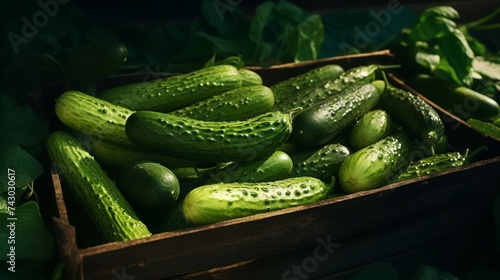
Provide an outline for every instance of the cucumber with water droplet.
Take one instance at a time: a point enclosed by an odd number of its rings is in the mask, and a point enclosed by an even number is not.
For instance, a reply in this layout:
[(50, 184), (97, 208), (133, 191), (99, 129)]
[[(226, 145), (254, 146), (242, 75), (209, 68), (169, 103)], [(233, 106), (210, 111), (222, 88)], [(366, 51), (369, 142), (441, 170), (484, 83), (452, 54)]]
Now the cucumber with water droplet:
[(68, 192), (94, 224), (105, 242), (124, 241), (150, 236), (151, 232), (141, 220), (111, 179), (94, 158), (78, 140), (74, 136), (67, 132), (63, 131), (55, 131), (48, 136), (46, 143), (47, 151), (52, 164), (56, 169), (62, 179), (62, 184), (63, 190)]
[(206, 185), (196, 188), (188, 193), (183, 202), (183, 213), (187, 220), (194, 225), (207, 224), (276, 210), (301, 205), (317, 202), (326, 198), (333, 188), (333, 184), (329, 185), (318, 179), (313, 177), (297, 177), (277, 181), (256, 183), (225, 183)]
[(212, 121), (226, 121), (245, 120), (267, 112), (271, 111), (274, 105), (274, 95), (270, 88), (262, 85), (255, 85), (251, 86), (243, 86), (217, 95), (172, 112), (169, 114), (188, 117), (199, 120)]
[(412, 147), (412, 143), (410, 139), (406, 134), (399, 132), (388, 136), (352, 154), (341, 164), (338, 174), (339, 185), (345, 193), (352, 193), (374, 189), (395, 178), (409, 165)]
[(169, 155), (173, 157), (195, 161), (224, 163), (235, 161), (250, 161), (259, 159), (269, 156), (283, 143), (288, 139), (292, 130), (292, 119), (291, 114), (272, 111), (243, 121), (205, 121), (197, 120), (187, 117), (177, 116), (167, 113), (147, 111), (138, 111), (130, 116), (126, 122), (125, 129), (127, 136), (135, 143), (142, 148)]
[(233, 162), (217, 170), (205, 183), (206, 184), (240, 182), (259, 182), (280, 180), (286, 178), (292, 169), (293, 165), (292, 160), (288, 154), (282, 151), (277, 150), (269, 157), (257, 160), (253, 160), (249, 162)]
[(351, 153), (349, 148), (339, 143), (332, 143), (316, 148), (301, 150), (290, 153), (293, 163), (293, 168), (289, 175), (290, 177), (311, 176), (326, 182), (337, 176), (339, 168), (343, 162)]
[(120, 106), (133, 110), (148, 110), (162, 112), (170, 112), (187, 106), (216, 95), (242, 86), (242, 78), (241, 74), (237, 68), (231, 65), (216, 65), (203, 68), (190, 72), (158, 79), (135, 83), (127, 84), (105, 90), (99, 94), (99, 98)]
[(82, 92), (73, 91), (66, 91), (57, 98), (55, 104), (55, 114), (62, 123), (68, 127), (82, 134), (90, 136), (96, 140), (100, 140), (128, 147), (136, 147), (136, 145), (129, 140), (125, 132), (125, 124), (127, 119), (135, 111), (113, 104)]

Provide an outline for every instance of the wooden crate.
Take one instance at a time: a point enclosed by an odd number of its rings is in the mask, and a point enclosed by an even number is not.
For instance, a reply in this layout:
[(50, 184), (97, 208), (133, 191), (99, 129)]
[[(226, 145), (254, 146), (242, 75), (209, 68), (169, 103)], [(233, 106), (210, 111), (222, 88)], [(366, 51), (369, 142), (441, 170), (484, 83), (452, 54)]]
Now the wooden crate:
[[(320, 202), (182, 230), (162, 233), (137, 240), (102, 244), (98, 238), (92, 239), (92, 225), (75, 205), (70, 196), (66, 193), (57, 173), (51, 170), (57, 216), (53, 218), (54, 229), (60, 253), (70, 279), (122, 279), (129, 276), (135, 279), (161, 279), (199, 275), (214, 269), (233, 273), (229, 279), (244, 279), (249, 270), (232, 270), (227, 267), (251, 267), (240, 264), (252, 264), (254, 260), (265, 259), (280, 260), (280, 256), (290, 254), (296, 256), (318, 246), (319, 239), (337, 241), (363, 239), (366, 244), (372, 244), (375, 232), (384, 229), (393, 233), (393, 239), (400, 235), (392, 227), (405, 231), (414, 226), (424, 227), (431, 219), (438, 229), (436, 233), (412, 234), (410, 245), (416, 246), (450, 230), (441, 219), (451, 219), (451, 228), (457, 228), (458, 224), (473, 220), (472, 215), (488, 202), (499, 187), (489, 182), (500, 182), (500, 154), (498, 142), (487, 138), (463, 126), (455, 126), (455, 122), (446, 122), (447, 131), (450, 135), (450, 144), (457, 148), (487, 144), (489, 150), (475, 163), (434, 175), (393, 184), (377, 189), (325, 200)], [(52, 130), (59, 125), (52, 111), (54, 99), (64, 90), (61, 86), (55, 85), (40, 89), (32, 95), (33, 100), (40, 104), (38, 112), (50, 117)], [(372, 56), (365, 54), (334, 58), (334, 62), (348, 68), (363, 64), (374, 63), (387, 64), (392, 63), (392, 55), (388, 52), (377, 52)], [(146, 75), (139, 74), (113, 77), (99, 84), (98, 89), (129, 82), (142, 81)], [(266, 73), (274, 73), (275, 77), (300, 74), (291, 64), (272, 72), (268, 69), (255, 69), (269, 83)], [(371, 261), (376, 257), (394, 253), (395, 248), (378, 251), (361, 261), (354, 259), (350, 262), (344, 262), (343, 269)], [(264, 265), (252, 267), (263, 272), (256, 278), (267, 279), (267, 275), (280, 273)], [(313, 61), (298, 65), (304, 71), (318, 65)], [(332, 259), (343, 258), (344, 254), (332, 254)], [(347, 254), (362, 250), (361, 246), (352, 246), (357, 249)], [(464, 215), (468, 218), (461, 221), (457, 215)], [(86, 235), (86, 242), (82, 242), (82, 235)], [(284, 268), (293, 263), (285, 263)]]

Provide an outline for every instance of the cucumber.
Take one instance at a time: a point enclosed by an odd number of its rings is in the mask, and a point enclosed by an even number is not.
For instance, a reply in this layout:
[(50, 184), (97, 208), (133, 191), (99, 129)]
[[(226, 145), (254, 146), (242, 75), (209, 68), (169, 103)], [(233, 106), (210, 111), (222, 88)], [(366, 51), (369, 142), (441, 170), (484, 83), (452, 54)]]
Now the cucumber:
[(380, 103), (383, 109), (389, 113), (410, 135), (414, 136), (419, 143), (418, 144), (433, 146), (439, 141), (445, 130), (444, 125), (437, 111), (428, 103), (416, 95), (404, 89), (388, 86), (380, 98)]
[(392, 133), (393, 129), (392, 119), (390, 115), (385, 111), (380, 109), (376, 109), (368, 112), (359, 119), (353, 126), (350, 131), (349, 135), (349, 139), (350, 147), (355, 151), (359, 150), (376, 142), (384, 138)]
[(90, 136), (96, 139), (113, 143), (128, 147), (137, 147), (127, 137), (125, 131), (125, 124), (127, 119), (134, 111), (128, 109), (120, 106), (115, 105), (90, 95), (77, 91), (66, 91), (57, 98), (55, 104), (55, 114), (62, 123), (68, 127), (82, 134)]
[(103, 39), (94, 41), (79, 45), (68, 53), (64, 62), (64, 67), (67, 77), (72, 81), (82, 84), (95, 82), (105, 78), (117, 72), (123, 66), (127, 59), (128, 53), (125, 45), (121, 42), (114, 39)]
[(357, 85), (347, 88), (343, 92), (333, 96), (319, 103), (317, 103), (299, 112), (293, 119), (293, 131), (290, 140), (300, 146), (307, 147), (313, 147), (322, 145), (334, 138), (355, 123), (361, 117), (376, 105), (382, 93), (372, 84), (368, 83), (367, 84)]
[(176, 202), (179, 196), (180, 190), (179, 181), (174, 173), (168, 168), (156, 162), (144, 161), (140, 161), (122, 166), (119, 171), (117, 176), (116, 183), (117, 188), (121, 191), (124, 196), (142, 220), (152, 228), (156, 227), (158, 222), (166, 213), (170, 206)]
[(403, 133), (396, 133), (382, 139), (375, 143), (353, 153), (344, 161), (340, 167), (338, 174), (338, 178), (339, 184), (343, 192), (350, 194), (356, 192), (374, 189), (381, 186), (399, 175), (409, 163), (408, 159), (411, 153), (412, 148), (412, 144), (407, 135)]
[(48, 154), (53, 166), (55, 166), (63, 180), (63, 185), (86, 215), (87, 215), (94, 224), (105, 242), (125, 241), (150, 236), (151, 232), (139, 218), (129, 203), (99, 164), (88, 152), (82, 144), (73, 136), (67, 132), (63, 131), (55, 131), (49, 135), (46, 141), (46, 146)]
[(262, 77), (257, 73), (249, 69), (245, 68), (239, 68), (238, 71), (239, 71), (242, 78), (242, 86), (262, 85), (263, 83)]
[(442, 79), (425, 74), (421, 74), (409, 79), (408, 84), (414, 89), (434, 103), (441, 107), (445, 110), (464, 120), (471, 118), (473, 118), (485, 121), (489, 120), (496, 115), (500, 114), (500, 106), (494, 99), (472, 89), (454, 84), (454, 83), (442, 80)]
[(143, 160), (144, 161), (152, 161), (157, 162), (169, 168), (191, 167), (195, 164), (191, 161), (183, 159), (174, 158), (169, 156), (156, 153), (149, 152), (137, 147), (130, 148), (100, 140), (92, 140), (90, 143), (90, 152), (99, 163), (112, 167), (120, 167), (124, 165)]
[(148, 110), (162, 112), (168, 112), (176, 110), (232, 89), (241, 87), (242, 83), (242, 78), (240, 73), (237, 68), (231, 65), (217, 65), (200, 69), (187, 73), (144, 82), (128, 84), (104, 90), (99, 96), (99, 98), (120, 106), (134, 110)]
[(236, 161), (248, 161), (255, 160), (270, 156), (290, 135), (292, 130), (291, 115), (279, 112), (268, 112), (244, 121), (236, 121), (220, 122), (195, 120), (191, 118), (156, 112), (146, 111), (138, 111), (130, 116), (127, 121), (125, 129), (128, 136), (138, 146), (174, 157), (197, 161), (210, 161), (222, 163)]
[(344, 68), (339, 65), (335, 64), (328, 64), (326, 65), (317, 67), (310, 70), (306, 72), (281, 81), (270, 86), (275, 96), (275, 103), (279, 104), (290, 98), (294, 98), (301, 93), (298, 93), (309, 88), (313, 88), (328, 81), (337, 77), (344, 72)]
[(338, 143), (336, 144), (327, 144), (318, 148), (299, 151), (289, 154), (293, 162), (293, 168), (290, 173), (289, 177), (294, 177), (309, 176), (317, 178), (328, 183), (333, 177), (337, 177), (340, 166), (343, 162), (351, 153), (348, 147)]
[(182, 210), (183, 200), (179, 200), (172, 206), (171, 206), (163, 218), (162, 217), (161, 223), (158, 229), (158, 233), (165, 232), (174, 231), (187, 228), (193, 226), (185, 217)]
[(255, 85), (251, 86), (244, 86), (223, 93), (169, 113), (178, 116), (183, 116), (195, 119), (209, 121), (226, 121), (245, 120), (267, 112), (271, 111), (274, 105), (274, 95), (270, 88), (262, 85)]
[(462, 166), (471, 162), (478, 153), (488, 150), (486, 146), (482, 146), (470, 153), (468, 148), (463, 152), (454, 151), (446, 152), (426, 157), (416, 161), (410, 163), (405, 169), (394, 181), (397, 182), (415, 178), (426, 175), (432, 174), (453, 168)]
[(424, 158), (412, 163), (399, 175), (395, 181), (397, 182), (419, 177), (422, 176), (432, 174), (437, 172), (446, 170), (454, 167), (458, 167), (463, 165), (467, 156), (468, 150), (463, 154), (459, 152), (449, 152), (428, 157)]
[(196, 188), (188, 193), (183, 202), (183, 212), (187, 220), (194, 225), (208, 224), (240, 217), (301, 205), (317, 202), (327, 197), (332, 187), (318, 179), (313, 177), (297, 177), (277, 181), (256, 183), (225, 183), (206, 185)]
[(275, 151), (270, 157), (248, 162), (234, 162), (220, 169), (210, 178), (204, 183), (209, 184), (222, 183), (243, 182), (259, 182), (280, 180), (286, 178), (292, 169), (293, 165), (292, 159), (290, 157), (287, 153), (280, 151)]
[(316, 103), (321, 102), (346, 90), (346, 89), (356, 85), (371, 83), (375, 80), (376, 74), (382, 67), (378, 65), (365, 65), (351, 68), (341, 73), (338, 77), (328, 80), (323, 83), (307, 89), (297, 94), (292, 98), (289, 98), (282, 102), (275, 105), (275, 110), (282, 111), (288, 111), (294, 108), (300, 107), (305, 109)]

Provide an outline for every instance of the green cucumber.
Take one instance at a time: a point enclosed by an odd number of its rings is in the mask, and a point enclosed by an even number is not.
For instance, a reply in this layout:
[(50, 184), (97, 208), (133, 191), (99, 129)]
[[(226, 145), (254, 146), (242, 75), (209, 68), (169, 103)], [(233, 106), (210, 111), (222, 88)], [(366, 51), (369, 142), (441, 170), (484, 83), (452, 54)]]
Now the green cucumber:
[(275, 110), (282, 111), (287, 111), (299, 107), (305, 109), (319, 102), (321, 102), (329, 98), (345, 91), (346, 89), (356, 85), (371, 83), (375, 80), (376, 73), (385, 66), (373, 65), (364, 65), (348, 69), (337, 77), (326, 81), (322, 84), (316, 85), (316, 86), (303, 91), (291, 98), (286, 99), (286, 101), (279, 103), (275, 106)]
[(317, 103), (299, 112), (293, 119), (293, 131), (290, 139), (298, 145), (305, 147), (311, 147), (323, 145), (347, 129), (366, 113), (371, 110), (377, 103), (382, 93), (372, 84), (368, 83), (346, 88), (343, 92), (333, 96), (319, 103)]
[(64, 68), (67, 76), (70, 80), (81, 84), (92, 83), (108, 77), (109, 76), (117, 72), (123, 66), (127, 59), (128, 55), (126, 46), (121, 42), (114, 39), (104, 39), (102, 40), (98, 40), (79, 45), (68, 53), (64, 62)]
[(326, 198), (331, 190), (331, 186), (316, 178), (310, 177), (297, 177), (277, 181), (256, 183), (225, 183), (206, 185), (196, 188), (188, 193), (183, 202), (183, 212), (187, 220), (194, 225), (207, 224), (251, 215), (301, 205), (317, 202)]
[(55, 114), (62, 123), (68, 127), (82, 134), (90, 136), (96, 139), (105, 141), (129, 147), (136, 147), (127, 137), (125, 131), (125, 124), (127, 119), (134, 111), (128, 109), (120, 106), (115, 105), (90, 95), (77, 91), (66, 91), (56, 99), (55, 108)]
[(180, 185), (178, 179), (172, 170), (156, 162), (144, 161), (140, 161), (122, 166), (119, 170), (116, 181), (116, 185), (144, 223), (153, 229), (158, 222), (172, 205), (177, 201), (180, 191)]
[(446, 170), (454, 167), (458, 167), (463, 165), (467, 156), (468, 150), (463, 154), (459, 152), (449, 152), (428, 157), (426, 157), (415, 162), (410, 163), (410, 165), (398, 176), (396, 181), (402, 181), (426, 175), (432, 174), (437, 172)]
[(392, 133), (393, 129), (392, 119), (390, 115), (385, 111), (380, 109), (376, 109), (368, 112), (359, 119), (353, 126), (350, 131), (349, 138), (350, 145), (354, 151), (359, 150), (376, 142), (384, 138)]
[(439, 78), (424, 74), (421, 74), (409, 79), (408, 84), (414, 89), (434, 103), (441, 107), (445, 110), (464, 120), (471, 118), (473, 118), (485, 121), (489, 120), (496, 115), (500, 114), (500, 106), (494, 99), (472, 89), (454, 84), (454, 83), (443, 80)]
[(340, 166), (343, 162), (351, 153), (348, 147), (338, 143), (333, 144), (327, 144), (320, 147), (306, 150), (298, 151), (290, 154), (293, 162), (293, 168), (290, 173), (289, 177), (294, 177), (309, 176), (317, 178), (325, 182), (329, 182), (333, 177), (337, 177)]
[(404, 89), (388, 86), (380, 98), (381, 107), (386, 111), (411, 135), (417, 138), (416, 140), (425, 145), (434, 146), (439, 140), (445, 131), (444, 125), (437, 111), (428, 103), (418, 96)]
[(295, 98), (297, 94), (300, 95), (299, 91), (300, 92), (305, 90), (309, 88), (313, 88), (328, 81), (337, 77), (344, 72), (344, 68), (339, 65), (335, 64), (329, 64), (317, 67), (310, 70), (304, 73), (286, 79), (274, 84), (270, 87), (273, 92), (275, 96), (275, 103), (279, 104), (291, 98)]
[(488, 149), (486, 146), (482, 146), (470, 153), (467, 148), (463, 153), (456, 151), (446, 152), (439, 154), (434, 155), (423, 158), (417, 161), (411, 162), (406, 168), (394, 181), (398, 182), (415, 178), (426, 175), (433, 174), (438, 172), (447, 170), (453, 168), (462, 166), (468, 163), (479, 153)]
[(99, 96), (102, 99), (117, 105), (134, 110), (148, 110), (162, 112), (168, 112), (176, 110), (232, 89), (241, 87), (242, 83), (242, 78), (240, 73), (237, 68), (231, 65), (217, 65), (215, 66), (207, 67), (183, 74), (170, 76), (164, 78), (148, 81), (128, 84), (104, 90)]
[(170, 156), (150, 152), (138, 147), (127, 147), (99, 140), (91, 140), (89, 152), (96, 158), (96, 160), (105, 165), (113, 167), (118, 167), (135, 162), (143, 160), (144, 161), (152, 161), (157, 162), (167, 167), (172, 168), (189, 167), (195, 165), (192, 161), (170, 157)]
[(255, 85), (251, 86), (244, 86), (223, 93), (169, 113), (178, 116), (183, 116), (195, 119), (209, 121), (226, 121), (245, 120), (267, 112), (271, 111), (274, 105), (274, 95), (270, 88), (262, 85)]
[(48, 136), (46, 143), (47, 151), (52, 164), (57, 170), (59, 174), (63, 179), (63, 190), (67, 190), (79, 206), (94, 224), (105, 242), (125, 241), (150, 236), (151, 234), (149, 230), (146, 226), (139, 218), (129, 203), (99, 164), (88, 152), (82, 144), (72, 135), (64, 131), (55, 131)]
[(211, 161), (221, 163), (235, 161), (250, 161), (269, 156), (290, 136), (292, 130), (291, 115), (279, 112), (268, 112), (244, 121), (236, 121), (220, 122), (195, 120), (191, 118), (156, 112), (146, 111), (138, 111), (130, 116), (127, 121), (125, 129), (128, 136), (138, 146), (174, 157), (197, 161)]
[(171, 206), (165, 215), (161, 220), (161, 223), (158, 229), (158, 232), (166, 232), (179, 230), (187, 228), (193, 226), (185, 217), (182, 210), (183, 200), (179, 200), (172, 206)]
[(382, 139), (375, 143), (353, 153), (342, 163), (338, 173), (338, 179), (341, 189), (346, 193), (352, 193), (374, 189), (381, 186), (400, 174), (409, 163), (409, 158), (412, 148), (412, 144), (408, 136), (403, 133), (396, 133)]
[(290, 157), (287, 153), (280, 151), (275, 151), (271, 156), (258, 160), (247, 162), (234, 162), (220, 169), (204, 183), (207, 184), (222, 183), (243, 182), (255, 182), (274, 181), (286, 178), (292, 169), (293, 165), (292, 159)]
[(249, 69), (245, 68), (239, 68), (238, 71), (239, 71), (242, 78), (242, 86), (262, 85), (263, 83), (262, 77), (257, 73)]

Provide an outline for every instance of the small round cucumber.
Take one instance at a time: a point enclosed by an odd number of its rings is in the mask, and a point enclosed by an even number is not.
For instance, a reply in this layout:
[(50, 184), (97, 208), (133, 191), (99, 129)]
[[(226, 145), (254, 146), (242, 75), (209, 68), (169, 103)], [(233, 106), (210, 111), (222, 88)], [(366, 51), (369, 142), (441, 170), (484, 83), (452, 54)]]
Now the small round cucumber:
[(408, 136), (403, 133), (395, 133), (384, 138), (375, 143), (355, 152), (348, 157), (341, 165), (338, 174), (338, 181), (344, 193), (352, 193), (374, 189), (381, 186), (392, 178), (398, 176), (409, 163), (408, 159), (410, 155), (412, 144)]
[(239, 182), (259, 182), (280, 180), (286, 178), (292, 169), (293, 165), (292, 160), (288, 154), (282, 151), (275, 151), (271, 156), (261, 159), (248, 162), (234, 162), (218, 170), (212, 177), (207, 180), (206, 184)]
[(156, 162), (144, 161), (140, 161), (125, 165), (120, 169), (117, 179), (117, 186), (132, 206), (139, 214), (162, 213), (166, 211), (178, 198), (180, 190), (179, 181), (173, 172), (168, 168)]
[(377, 109), (368, 112), (364, 115), (355, 123), (351, 129), (350, 134), (350, 146), (355, 150), (359, 150), (380, 140), (392, 133), (393, 128), (392, 119), (390, 115), (384, 110)]

